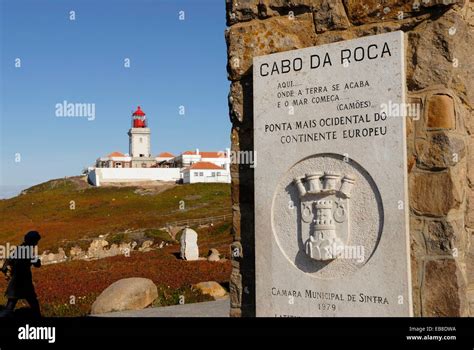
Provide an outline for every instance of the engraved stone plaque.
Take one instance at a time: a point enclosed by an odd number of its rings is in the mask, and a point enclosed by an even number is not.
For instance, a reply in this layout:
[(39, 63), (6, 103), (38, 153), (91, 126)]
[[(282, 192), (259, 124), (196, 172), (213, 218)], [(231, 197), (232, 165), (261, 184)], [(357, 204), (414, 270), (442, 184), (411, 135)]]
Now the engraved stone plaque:
[(253, 61), (254, 99), (254, 145), (258, 161), (255, 172), (256, 316), (411, 316), (412, 312), (408, 233), (407, 170), (406, 166), (404, 40), (402, 32), (394, 32), (326, 45), (257, 57)]

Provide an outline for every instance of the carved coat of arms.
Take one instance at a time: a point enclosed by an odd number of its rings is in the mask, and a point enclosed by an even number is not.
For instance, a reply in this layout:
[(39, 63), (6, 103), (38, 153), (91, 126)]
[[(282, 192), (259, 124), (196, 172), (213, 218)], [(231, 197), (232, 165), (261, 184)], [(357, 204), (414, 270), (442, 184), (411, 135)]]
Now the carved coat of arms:
[(303, 177), (295, 178), (293, 182), (297, 188), (300, 200), (301, 226), (303, 233), (309, 233), (309, 237), (304, 244), (306, 254), (313, 259), (323, 261), (336, 259), (344, 250), (344, 242), (347, 241), (350, 231), (350, 198), (353, 187), (355, 183), (355, 177), (348, 175), (343, 175), (333, 172), (316, 173), (307, 174)]

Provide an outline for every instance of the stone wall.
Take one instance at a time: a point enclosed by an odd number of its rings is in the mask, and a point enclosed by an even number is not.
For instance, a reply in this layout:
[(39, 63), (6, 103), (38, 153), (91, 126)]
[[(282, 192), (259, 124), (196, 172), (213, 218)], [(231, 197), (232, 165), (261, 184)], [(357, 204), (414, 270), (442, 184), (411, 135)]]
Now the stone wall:
[(46, 265), (66, 262), (76, 260), (84, 260), (88, 261), (101, 259), (119, 255), (129, 255), (132, 251), (147, 252), (156, 249), (160, 249), (169, 244), (162, 241), (160, 245), (154, 245), (153, 240), (144, 240), (139, 248), (138, 245), (140, 244), (135, 241), (110, 244), (105, 238), (94, 238), (91, 242), (87, 249), (83, 250), (80, 246), (74, 246), (67, 250), (61, 247), (58, 248), (58, 252), (54, 253), (49, 251), (44, 251), (39, 257), (41, 261), (42, 265)]
[[(469, 312), (469, 299), (474, 302), (474, 246), (471, 242), (474, 228), (474, 84), (472, 49), (474, 45), (474, 3), (463, 0), (379, 0), (227, 0), (227, 16), (228, 76), (230, 81), (229, 108), (232, 125), (232, 151), (253, 151), (253, 120), (252, 59), (256, 56), (399, 30), (406, 32), (406, 64), (408, 101), (419, 105), (422, 111), (420, 117), (407, 120), (407, 130), (411, 250), (414, 311), (415, 316), (474, 316), (473, 303)], [(233, 267), (231, 278), (231, 316), (253, 316), (255, 312), (255, 271), (254, 267), (253, 168), (247, 164), (232, 164), (233, 233), (235, 240), (232, 247)]]

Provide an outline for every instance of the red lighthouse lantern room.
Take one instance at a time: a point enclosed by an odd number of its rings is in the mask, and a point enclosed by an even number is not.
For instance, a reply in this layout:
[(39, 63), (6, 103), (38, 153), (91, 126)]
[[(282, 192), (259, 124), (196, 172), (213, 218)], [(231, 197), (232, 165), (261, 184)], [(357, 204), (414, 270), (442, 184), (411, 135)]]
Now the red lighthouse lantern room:
[(147, 126), (146, 120), (145, 113), (142, 111), (140, 106), (138, 106), (136, 111), (133, 114), (133, 128), (146, 128)]

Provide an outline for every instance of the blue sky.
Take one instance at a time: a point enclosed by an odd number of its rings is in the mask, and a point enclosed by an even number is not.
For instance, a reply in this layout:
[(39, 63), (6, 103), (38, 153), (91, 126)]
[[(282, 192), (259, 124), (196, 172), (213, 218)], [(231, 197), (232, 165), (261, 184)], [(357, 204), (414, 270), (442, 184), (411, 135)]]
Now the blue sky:
[[(79, 174), (85, 166), (92, 165), (97, 157), (115, 151), (128, 152), (128, 132), (131, 111), (140, 105), (147, 115), (152, 134), (152, 152), (156, 154), (163, 151), (177, 153), (198, 147), (202, 150), (223, 150), (230, 145), (230, 124), (228, 116), (227, 97), (229, 86), (226, 73), (225, 18), (225, 0), (1, 0), (1, 52), (1, 143), (1, 184), (3, 188), (24, 187), (54, 178)], [(75, 103), (94, 103), (96, 110), (95, 120), (89, 121), (85, 118), (58, 118), (55, 114), (55, 105), (64, 101)], [(21, 68), (14, 67), (16, 58), (21, 58)], [(130, 68), (123, 67), (125, 58), (130, 58)], [(76, 21), (69, 20), (70, 11), (75, 11)], [(179, 106), (185, 106), (185, 116), (179, 114)], [(179, 20), (180, 11), (184, 11), (185, 20)], [(21, 157), (21, 162), (14, 162), (17, 152)]]

